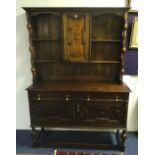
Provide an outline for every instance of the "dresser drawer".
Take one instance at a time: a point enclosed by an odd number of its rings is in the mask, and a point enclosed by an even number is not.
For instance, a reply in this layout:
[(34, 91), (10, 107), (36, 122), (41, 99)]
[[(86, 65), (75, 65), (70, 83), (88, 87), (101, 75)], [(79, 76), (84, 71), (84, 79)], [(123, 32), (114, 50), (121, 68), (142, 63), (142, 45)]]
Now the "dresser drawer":
[(113, 101), (124, 100), (122, 101), (128, 100), (128, 94), (126, 93), (88, 93), (90, 92), (87, 93), (79, 94), (79, 99), (88, 100), (86, 101), (97, 100), (106, 100), (104, 101), (108, 100), (106, 101), (110, 100)]
[(32, 103), (45, 103), (43, 102), (49, 103), (58, 102), (62, 102), (66, 103), (64, 102), (65, 100), (67, 104), (68, 101), (74, 101), (76, 99), (75, 95), (72, 95), (68, 92), (61, 92), (45, 91), (30, 91), (29, 94), (29, 99), (31, 102)]
[(53, 100), (51, 99), (55, 100), (59, 99), (63, 100), (61, 99), (65, 100), (68, 96), (68, 93), (60, 92), (45, 91), (30, 91), (29, 94), (30, 99), (33, 100), (38, 100), (38, 101), (42, 100), (46, 100), (50, 99)]

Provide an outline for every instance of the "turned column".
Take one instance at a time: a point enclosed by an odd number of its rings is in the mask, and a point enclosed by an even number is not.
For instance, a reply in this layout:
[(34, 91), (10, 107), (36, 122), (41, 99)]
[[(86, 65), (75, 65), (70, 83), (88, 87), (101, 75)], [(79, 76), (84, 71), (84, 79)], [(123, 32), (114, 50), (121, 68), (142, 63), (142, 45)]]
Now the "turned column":
[(122, 77), (124, 73), (125, 69), (124, 71), (124, 60), (126, 49), (126, 41), (127, 35), (128, 21), (128, 12), (125, 12), (124, 17), (124, 22), (122, 34), (122, 43), (121, 58), (121, 62), (120, 77), (120, 81), (122, 84)]
[(37, 71), (35, 66), (34, 63), (35, 54), (36, 54), (34, 46), (33, 48), (32, 35), (33, 31), (32, 26), (30, 20), (30, 15), (31, 14), (27, 13), (27, 20), (28, 22), (27, 27), (29, 34), (29, 45), (30, 43), (29, 49), (31, 56), (31, 70), (33, 77), (33, 82), (36, 82), (37, 75)]

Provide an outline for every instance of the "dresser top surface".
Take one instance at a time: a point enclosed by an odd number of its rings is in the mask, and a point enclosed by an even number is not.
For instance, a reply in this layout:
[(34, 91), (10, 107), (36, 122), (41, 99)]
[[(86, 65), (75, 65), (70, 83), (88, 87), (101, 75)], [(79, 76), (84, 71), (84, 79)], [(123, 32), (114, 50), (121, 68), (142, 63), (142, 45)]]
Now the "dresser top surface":
[(26, 89), (27, 90), (46, 91), (72, 91), (72, 92), (76, 91), (83, 92), (130, 92), (130, 90), (125, 83), (120, 84), (114, 83), (115, 84), (111, 83), (95, 82), (77, 81), (51, 81), (49, 82), (42, 82), (33, 84)]
[(24, 10), (29, 11), (109, 11), (124, 12), (129, 10), (131, 8), (129, 7), (23, 7)]

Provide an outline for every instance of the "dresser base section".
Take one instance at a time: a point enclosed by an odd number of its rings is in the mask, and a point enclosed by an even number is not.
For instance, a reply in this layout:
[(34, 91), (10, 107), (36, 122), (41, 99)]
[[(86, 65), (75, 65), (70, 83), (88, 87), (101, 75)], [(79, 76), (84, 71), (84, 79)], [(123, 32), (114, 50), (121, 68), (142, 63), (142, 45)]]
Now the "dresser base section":
[(58, 130), (60, 131), (46, 129), (46, 130), (43, 128), (39, 129), (35, 129), (35, 127), (32, 127), (32, 143), (33, 147), (60, 148), (69, 148), (88, 149), (92, 149), (111, 150), (117, 150), (123, 152), (124, 152), (125, 148), (124, 143), (125, 143), (126, 135), (126, 130), (122, 128), (123, 129), (116, 129), (118, 130), (112, 129), (103, 129), (103, 131), (100, 130), (102, 129), (91, 131), (92, 130), (86, 131), (87, 130), (81, 131), (76, 131)]

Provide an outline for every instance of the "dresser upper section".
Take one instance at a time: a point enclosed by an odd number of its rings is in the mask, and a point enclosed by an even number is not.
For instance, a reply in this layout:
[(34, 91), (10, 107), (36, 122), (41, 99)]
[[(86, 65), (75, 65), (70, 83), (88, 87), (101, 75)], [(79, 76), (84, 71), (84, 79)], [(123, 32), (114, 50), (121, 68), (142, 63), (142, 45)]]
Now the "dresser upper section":
[(129, 6), (124, 8), (23, 8), (26, 10), (28, 23), (27, 25), (29, 33), (29, 41), (30, 45), (29, 49), (31, 54), (31, 62), (32, 66), (33, 82), (43, 81), (62, 80), (99, 81), (111, 83), (118, 83), (122, 82), (122, 76), (124, 72), (124, 54), (126, 50), (126, 42), (127, 20), (127, 13)]

